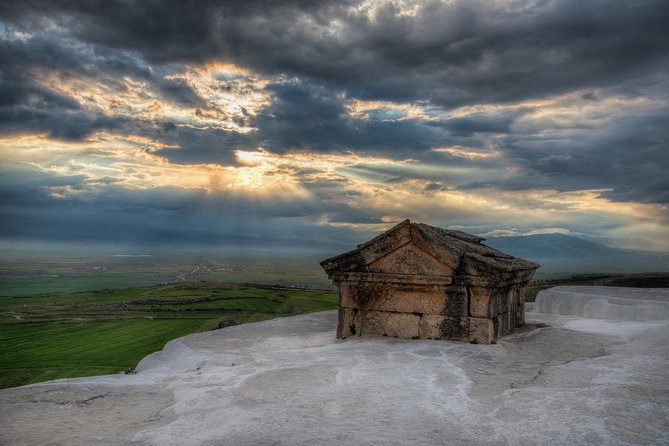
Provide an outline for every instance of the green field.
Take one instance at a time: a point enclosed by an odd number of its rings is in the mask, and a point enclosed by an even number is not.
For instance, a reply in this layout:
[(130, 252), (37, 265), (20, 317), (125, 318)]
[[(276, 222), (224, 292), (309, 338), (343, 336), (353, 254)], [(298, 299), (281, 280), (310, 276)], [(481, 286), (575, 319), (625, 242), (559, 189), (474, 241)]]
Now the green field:
[(167, 341), (190, 333), (238, 324), (297, 314), (333, 309), (337, 307), (337, 294), (326, 291), (294, 289), (268, 286), (251, 286), (205, 282), (187, 282), (176, 284), (123, 289), (0, 298), (0, 388), (22, 385), (53, 379), (115, 373), (121, 372), (135, 366), (140, 359), (152, 352), (160, 350)]

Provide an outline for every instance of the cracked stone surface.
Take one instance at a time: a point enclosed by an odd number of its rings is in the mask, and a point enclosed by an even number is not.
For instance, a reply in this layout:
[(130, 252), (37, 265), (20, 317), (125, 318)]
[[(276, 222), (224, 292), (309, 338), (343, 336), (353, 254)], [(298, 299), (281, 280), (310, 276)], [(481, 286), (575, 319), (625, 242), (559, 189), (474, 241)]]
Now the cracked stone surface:
[[(262, 322), (193, 335), (170, 342), (163, 351), (146, 357), (139, 365), (136, 374), (62, 380), (0, 391), (0, 444), (53, 445), (57, 444), (218, 445), (306, 445), (321, 444), (366, 445), (553, 444), (667, 444), (669, 440), (669, 346), (669, 321), (661, 312), (648, 320), (648, 307), (669, 300), (669, 290), (571, 288), (567, 290), (552, 289), (537, 306), (544, 312), (557, 308), (561, 314), (528, 312), (528, 326), (494, 345), (378, 337), (335, 340), (336, 311)], [(635, 304), (644, 315), (643, 320), (633, 317)], [(615, 310), (614, 305), (626, 305), (624, 311)]]

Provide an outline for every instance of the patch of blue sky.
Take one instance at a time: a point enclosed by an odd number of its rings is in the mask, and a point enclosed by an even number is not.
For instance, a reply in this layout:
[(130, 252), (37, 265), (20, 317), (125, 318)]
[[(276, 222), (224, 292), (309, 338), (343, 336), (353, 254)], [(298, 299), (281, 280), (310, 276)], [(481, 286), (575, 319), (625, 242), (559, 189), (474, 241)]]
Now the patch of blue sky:
[(366, 110), (365, 112), (369, 117), (373, 119), (384, 120), (396, 120), (404, 118), (408, 115), (404, 110), (387, 108), (381, 108), (377, 109)]

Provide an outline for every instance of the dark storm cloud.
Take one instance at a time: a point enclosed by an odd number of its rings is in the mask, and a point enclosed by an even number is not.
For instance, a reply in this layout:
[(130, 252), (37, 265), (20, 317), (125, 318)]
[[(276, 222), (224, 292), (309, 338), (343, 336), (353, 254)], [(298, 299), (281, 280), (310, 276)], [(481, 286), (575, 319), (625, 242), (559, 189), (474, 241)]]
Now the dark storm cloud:
[[(127, 52), (114, 50), (104, 47), (88, 45), (71, 38), (46, 33), (42, 28), (30, 29), (30, 37), (9, 39), (0, 39), (0, 59), (3, 63), (2, 67), (3, 73), (17, 75), (26, 75), (30, 70), (41, 69), (90, 75), (97, 77), (108, 77), (112, 78), (130, 74), (141, 79), (150, 79), (152, 75), (150, 68), (139, 58)], [(3, 29), (5, 33), (13, 31), (6, 23)]]
[(74, 140), (84, 138), (94, 131), (104, 129), (119, 129), (128, 120), (123, 118), (114, 118), (85, 111), (77, 101), (40, 84), (35, 79), (35, 75), (55, 73), (64, 77), (83, 75), (99, 78), (113, 79), (130, 74), (141, 79), (149, 79), (151, 75), (148, 67), (140, 63), (137, 58), (102, 48), (92, 48), (67, 39), (60, 40), (38, 35), (28, 39), (0, 39), (0, 132), (6, 134), (32, 132), (49, 134), (53, 137)]
[(46, 88), (27, 82), (15, 81), (3, 72), (3, 76), (0, 80), (0, 134), (7, 134), (31, 132), (46, 133), (55, 138), (78, 140), (97, 130), (106, 129), (118, 129), (126, 119), (109, 117), (99, 114), (92, 114), (83, 110), (78, 102), (69, 97), (64, 96)]
[(167, 100), (170, 100), (183, 105), (199, 107), (204, 106), (204, 101), (185, 81), (177, 79), (163, 79), (158, 82), (159, 90), (163, 93), (163, 97)]
[(258, 128), (258, 132), (249, 136), (257, 141), (258, 145), (275, 150), (281, 150), (286, 148), (319, 151), (334, 151), (351, 149), (377, 153), (382, 152), (405, 151), (399, 156), (404, 156), (414, 151), (428, 149), (439, 143), (441, 136), (435, 129), (416, 119), (398, 120), (361, 119), (349, 116), (342, 97), (327, 89), (303, 83), (295, 84), (273, 84), (267, 88), (274, 93), (274, 102), (252, 123)]
[(80, 140), (96, 130), (106, 129), (106, 130), (118, 128), (120, 124), (119, 120), (101, 116), (97, 116), (81, 111), (76, 111), (51, 107), (48, 111), (42, 110), (37, 110), (33, 107), (14, 106), (16, 107), (0, 107), (0, 133), (21, 133), (29, 131), (40, 133), (47, 132), (51, 137), (69, 140)]
[(611, 189), (601, 195), (614, 201), (627, 201), (669, 204), (669, 183), (666, 172), (669, 165), (669, 109), (665, 107), (659, 110), (627, 114), (594, 129), (586, 127), (558, 137), (551, 134), (544, 136), (515, 134), (505, 137), (499, 148), (522, 169), (518, 175), (505, 180), (491, 179), (473, 181), (463, 185), (461, 189), (472, 189), (484, 187), (496, 187), (512, 190), (551, 188), (560, 191), (569, 191), (585, 189)]
[(466, 117), (458, 118), (453, 118), (442, 121), (431, 123), (431, 125), (444, 127), (450, 131), (453, 136), (460, 136), (469, 137), (476, 133), (511, 133), (511, 125), (516, 117), (522, 113), (513, 111), (512, 113), (501, 114), (495, 115), (479, 113), (474, 113)]
[(667, 70), (669, 3), (661, 0), (628, 2), (606, 0), (590, 1), (516, 2), (500, 6), (485, 1), (433, 2), (420, 3), (414, 17), (401, 14), (397, 7), (387, 3), (377, 7), (372, 17), (349, 10), (347, 3), (293, 1), (275, 2), (196, 2), (190, 5), (180, 1), (105, 1), (86, 2), (5, 2), (0, 14), (26, 27), (45, 22), (54, 22), (62, 27), (61, 31), (82, 40), (113, 48), (137, 51), (153, 62), (228, 60), (267, 74), (285, 73), (305, 77), (346, 90), (359, 97), (409, 100), (422, 99), (449, 105), (489, 101), (510, 101), (558, 93), (588, 86), (606, 86), (637, 76)]
[(64, 28), (62, 32), (71, 34), (83, 40), (112, 47), (137, 50), (153, 61), (161, 62), (184, 61), (199, 61), (215, 58), (236, 58), (248, 51), (266, 51), (254, 57), (261, 59), (271, 54), (273, 49), (279, 49), (292, 38), (299, 37), (290, 26), (298, 14), (308, 14), (323, 23), (327, 21), (329, 11), (343, 8), (347, 2), (339, 2), (336, 8), (328, 0), (298, 0), (277, 2), (270, 0), (228, 1), (211, 0), (195, 1), (167, 0), (106, 0), (82, 2), (75, 0), (27, 1), (5, 2), (0, 6), (0, 16), (32, 28), (44, 23), (56, 23)]

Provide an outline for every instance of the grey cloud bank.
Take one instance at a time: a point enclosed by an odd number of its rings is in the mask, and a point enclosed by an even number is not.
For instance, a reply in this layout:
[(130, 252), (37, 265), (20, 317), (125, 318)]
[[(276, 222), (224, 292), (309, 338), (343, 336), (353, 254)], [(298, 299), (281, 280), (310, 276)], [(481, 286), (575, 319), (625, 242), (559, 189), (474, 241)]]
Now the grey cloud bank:
[[(0, 185), (3, 236), (48, 235), (106, 237), (116, 226), (118, 238), (132, 239), (162, 233), (165, 237), (258, 235), (261, 220), (281, 238), (313, 233), (315, 238), (361, 239), (393, 221), (409, 217), (440, 225), (488, 232), (496, 229), (558, 227), (599, 236), (632, 236), (656, 240), (669, 234), (668, 132), (669, 100), (669, 4), (650, 0), (634, 2), (561, 0), (542, 2), (279, 2), (75, 1), (3, 2), (0, 6), (0, 129), (4, 178)], [(260, 149), (277, 158), (304, 155), (303, 161), (276, 163), (261, 171), (264, 178), (286, 174), (302, 193), (267, 196), (232, 189), (250, 178), (205, 192), (191, 181), (155, 186), (159, 172), (139, 172), (149, 155), (154, 166), (213, 166), (245, 168), (238, 152)], [(66, 150), (52, 157), (48, 142), (80, 147), (103, 141), (107, 152), (86, 156)], [(42, 153), (21, 144), (27, 134), (41, 139)], [(118, 138), (136, 145), (148, 155), (116, 147)], [(145, 174), (145, 186), (125, 181)]]

